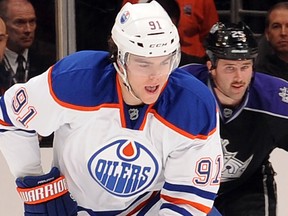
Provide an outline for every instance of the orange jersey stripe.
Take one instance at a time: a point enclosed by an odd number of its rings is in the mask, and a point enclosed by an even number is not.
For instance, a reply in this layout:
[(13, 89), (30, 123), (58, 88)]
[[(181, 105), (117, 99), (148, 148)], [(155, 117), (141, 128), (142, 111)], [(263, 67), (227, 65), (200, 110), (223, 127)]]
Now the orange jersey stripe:
[(59, 104), (64, 107), (73, 109), (83, 111), (95, 111), (100, 109), (101, 108), (106, 107), (115, 108), (119, 108), (119, 104), (102, 104), (98, 106), (90, 107), (81, 106), (75, 105), (68, 103), (64, 102), (57, 97), (54, 92), (52, 88), (52, 71), (53, 67), (50, 67), (48, 77), (49, 91), (54, 100)]
[(151, 114), (152, 112), (158, 120), (168, 127), (177, 132), (191, 139), (200, 139), (205, 140), (212, 134), (216, 131), (216, 127), (207, 134), (209, 135), (203, 135), (199, 134), (197, 135), (193, 135), (177, 127), (176, 127), (172, 124), (160, 116), (155, 110), (151, 110)]
[(189, 205), (207, 214), (210, 212), (211, 208), (208, 207), (202, 204), (187, 200), (183, 199), (175, 198), (165, 195), (161, 195), (161, 198), (171, 203), (176, 204)]
[(12, 126), (12, 125), (7, 123), (2, 120), (0, 120), (0, 124), (4, 126)]
[[(116, 78), (116, 84), (118, 96), (119, 104), (120, 107), (124, 107), (124, 104), (123, 100), (121, 92), (122, 94), (122, 92), (118, 77), (117, 75)], [(126, 123), (125, 118), (124, 109), (120, 109), (120, 112), (121, 124), (123, 128), (126, 128)]]
[(158, 191), (154, 191), (151, 196), (150, 196), (148, 200), (146, 200), (141, 203), (134, 209), (129, 213), (128, 212), (127, 216), (130, 216), (136, 213), (137, 212), (149, 203), (151, 199), (155, 197), (157, 195)]

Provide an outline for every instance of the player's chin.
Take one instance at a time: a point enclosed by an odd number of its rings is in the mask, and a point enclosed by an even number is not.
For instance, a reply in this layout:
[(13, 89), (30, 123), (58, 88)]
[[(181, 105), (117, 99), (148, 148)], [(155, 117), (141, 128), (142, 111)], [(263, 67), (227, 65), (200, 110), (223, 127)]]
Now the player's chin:
[(151, 95), (143, 97), (142, 99), (143, 103), (147, 104), (151, 104), (155, 103), (158, 99), (159, 98), (159, 94), (154, 94), (156, 95)]

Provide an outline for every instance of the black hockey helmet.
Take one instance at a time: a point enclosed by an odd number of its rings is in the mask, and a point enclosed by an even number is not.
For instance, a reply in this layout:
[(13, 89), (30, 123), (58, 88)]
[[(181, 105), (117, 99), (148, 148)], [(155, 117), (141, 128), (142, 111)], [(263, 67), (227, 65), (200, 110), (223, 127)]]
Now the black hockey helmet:
[(255, 59), (258, 53), (258, 45), (256, 40), (252, 32), (248, 26), (244, 22), (234, 23), (227, 23), (225, 24), (221, 22), (217, 22), (217, 23), (213, 25), (206, 39), (205, 44), (206, 52), (211, 61), (213, 66), (216, 67), (216, 60), (220, 58), (221, 59), (238, 60), (251, 59)]

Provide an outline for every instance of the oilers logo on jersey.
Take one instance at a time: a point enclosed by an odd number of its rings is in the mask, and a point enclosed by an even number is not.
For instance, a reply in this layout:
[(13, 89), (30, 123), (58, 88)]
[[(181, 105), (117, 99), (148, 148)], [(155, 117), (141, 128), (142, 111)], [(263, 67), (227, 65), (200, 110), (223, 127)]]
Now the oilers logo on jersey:
[[(106, 145), (95, 153), (92, 156), (89, 160), (88, 167), (90, 174), (97, 183), (107, 191), (117, 196), (124, 197), (132, 196), (144, 190), (150, 186), (157, 176), (159, 169), (159, 163), (150, 151), (144, 146), (137, 142), (123, 139), (115, 141), (110, 144)], [(114, 159), (118, 157), (118, 161)]]

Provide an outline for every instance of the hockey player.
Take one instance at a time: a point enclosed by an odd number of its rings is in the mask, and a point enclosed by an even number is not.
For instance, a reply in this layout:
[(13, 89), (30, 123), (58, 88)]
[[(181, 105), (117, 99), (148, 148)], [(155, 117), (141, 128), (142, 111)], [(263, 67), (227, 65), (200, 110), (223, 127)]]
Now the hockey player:
[(276, 216), (276, 190), (274, 178), (274, 172), (269, 161), (269, 154), (277, 147), (288, 150), (288, 102), (287, 97), (288, 83), (281, 79), (255, 72), (253, 72), (253, 63), (257, 54), (257, 43), (248, 26), (241, 22), (236, 24), (230, 23), (218, 23), (213, 26), (207, 39), (207, 53), (210, 59), (206, 65), (187, 65), (182, 67), (198, 78), (208, 86), (215, 97), (220, 111), (220, 133), (224, 155), (224, 166), (222, 174), (220, 189), (217, 197), (215, 203), (216, 208), (224, 215), (243, 216), (265, 216)]
[[(0, 100), (0, 146), (12, 172), (16, 177), (17, 189), (25, 204), (25, 215), (47, 215), (52, 216), (81, 215), (205, 215), (210, 212), (219, 187), (223, 156), (220, 141), (216, 103), (212, 94), (204, 84), (186, 72), (176, 68), (179, 62), (180, 45), (177, 31), (166, 12), (158, 3), (154, 1), (150, 3), (136, 4), (126, 3), (117, 16), (112, 30), (111, 53), (100, 51), (82, 51), (66, 57), (55, 64), (46, 72), (23, 84), (16, 84), (9, 89)], [(43, 174), (36, 132), (45, 137), (55, 131), (53, 147), (53, 167), (50, 173)]]

